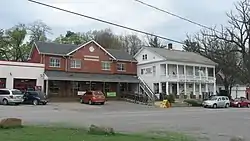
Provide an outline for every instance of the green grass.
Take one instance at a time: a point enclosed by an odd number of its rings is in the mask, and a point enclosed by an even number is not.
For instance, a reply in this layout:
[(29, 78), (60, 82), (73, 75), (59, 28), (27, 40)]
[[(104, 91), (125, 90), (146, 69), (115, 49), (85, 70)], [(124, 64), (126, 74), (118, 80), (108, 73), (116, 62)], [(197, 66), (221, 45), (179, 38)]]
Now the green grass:
[(141, 135), (117, 134), (108, 136), (106, 135), (94, 135), (88, 134), (88, 132), (84, 129), (63, 128), (49, 127), (22, 127), (24, 128), (8, 129), (0, 129), (0, 136), (1, 140), (6, 141), (193, 141), (186, 138), (183, 138), (183, 135), (179, 134), (173, 134), (166, 136), (160, 136), (154, 135), (155, 136), (146, 135), (148, 136)]

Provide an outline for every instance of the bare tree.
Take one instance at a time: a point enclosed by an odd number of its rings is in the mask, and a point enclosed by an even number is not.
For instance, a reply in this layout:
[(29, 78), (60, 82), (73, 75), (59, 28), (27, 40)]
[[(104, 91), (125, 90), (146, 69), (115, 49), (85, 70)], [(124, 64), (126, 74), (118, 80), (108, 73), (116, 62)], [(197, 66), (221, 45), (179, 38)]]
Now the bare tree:
[(217, 68), (217, 72), (218, 76), (217, 78), (221, 80), (228, 94), (232, 93), (231, 92), (231, 88), (235, 83), (239, 76), (239, 72), (241, 64), (241, 61), (238, 54), (236, 52), (232, 52), (233, 49), (234, 51), (237, 47), (236, 45), (230, 42), (218, 39), (216, 37), (206, 36), (208, 34), (207, 31), (203, 30), (200, 34), (197, 34), (192, 37), (188, 35), (188, 39), (185, 42), (185, 46), (182, 48), (186, 51), (194, 52), (199, 54), (212, 60), (218, 64)]
[(212, 35), (211, 33), (206, 35), (208, 36), (214, 37), (221, 40), (225, 42), (229, 42), (237, 46), (236, 47), (235, 49), (231, 50), (231, 52), (237, 52), (242, 59), (242, 65), (243, 65), (241, 69), (242, 73), (245, 75), (245, 79), (249, 84), (250, 80), (250, 0), (244, 0), (239, 2), (235, 3), (235, 8), (236, 12), (232, 11), (227, 14), (227, 15), (229, 19), (228, 24), (229, 22), (229, 26), (222, 26), (222, 32), (220, 33), (213, 31)]
[(30, 40), (31, 44), (35, 41), (45, 41), (47, 40), (47, 36), (45, 35), (50, 34), (51, 34), (51, 28), (48, 26), (43, 22), (40, 20), (38, 20), (28, 25), (27, 29), (29, 33), (30, 37)]

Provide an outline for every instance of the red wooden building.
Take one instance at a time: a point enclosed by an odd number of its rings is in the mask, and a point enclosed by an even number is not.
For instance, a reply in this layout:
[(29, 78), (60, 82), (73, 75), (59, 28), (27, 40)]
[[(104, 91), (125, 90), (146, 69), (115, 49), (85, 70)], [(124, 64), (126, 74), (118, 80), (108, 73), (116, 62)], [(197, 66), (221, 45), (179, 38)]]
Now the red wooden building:
[(128, 53), (121, 50), (107, 49), (104, 48), (96, 42), (92, 40), (84, 44), (78, 46), (78, 45), (61, 44), (42, 42), (36, 42), (31, 50), (29, 62), (45, 64), (45, 87), (44, 91), (51, 97), (72, 97), (77, 96), (77, 93), (82, 92), (88, 90), (100, 90), (109, 96), (109, 94), (116, 95), (116, 97), (120, 97), (124, 94), (129, 94), (138, 91), (137, 66), (137, 61), (130, 55)]

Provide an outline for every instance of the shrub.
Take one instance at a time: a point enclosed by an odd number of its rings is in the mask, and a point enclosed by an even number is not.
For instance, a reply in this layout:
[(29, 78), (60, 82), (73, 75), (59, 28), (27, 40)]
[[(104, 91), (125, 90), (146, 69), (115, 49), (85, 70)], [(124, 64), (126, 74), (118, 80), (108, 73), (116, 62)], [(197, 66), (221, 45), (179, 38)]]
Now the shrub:
[(185, 100), (183, 101), (193, 106), (194, 107), (198, 107), (202, 106), (202, 102), (198, 100), (190, 99)]
[(114, 135), (115, 133), (113, 128), (107, 127), (102, 127), (94, 125), (91, 125), (89, 128), (88, 134), (89, 132), (89, 134), (100, 135)]
[(165, 98), (166, 99), (171, 103), (175, 103), (175, 96), (172, 94), (168, 94), (170, 95), (166, 95)]

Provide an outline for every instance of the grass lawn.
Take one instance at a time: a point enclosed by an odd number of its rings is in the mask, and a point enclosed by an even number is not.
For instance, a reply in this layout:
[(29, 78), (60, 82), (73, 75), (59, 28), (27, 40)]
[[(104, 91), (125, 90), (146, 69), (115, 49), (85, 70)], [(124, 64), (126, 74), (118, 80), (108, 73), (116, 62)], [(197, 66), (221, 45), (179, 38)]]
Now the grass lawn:
[(108, 136), (104, 135), (94, 135), (88, 134), (86, 130), (82, 129), (61, 128), (49, 127), (22, 127), (24, 128), (8, 129), (0, 129), (0, 135), (1, 141), (194, 141), (188, 139), (182, 135), (178, 134), (173, 134), (165, 137), (155, 136), (157, 137), (152, 137), (140, 135), (133, 135), (117, 134)]

